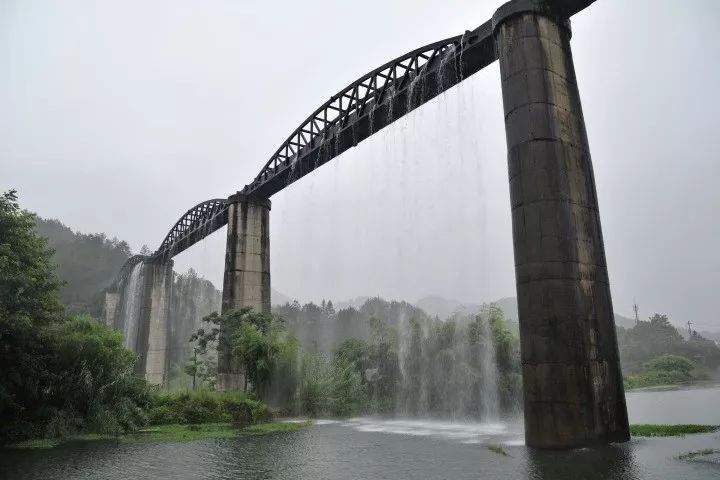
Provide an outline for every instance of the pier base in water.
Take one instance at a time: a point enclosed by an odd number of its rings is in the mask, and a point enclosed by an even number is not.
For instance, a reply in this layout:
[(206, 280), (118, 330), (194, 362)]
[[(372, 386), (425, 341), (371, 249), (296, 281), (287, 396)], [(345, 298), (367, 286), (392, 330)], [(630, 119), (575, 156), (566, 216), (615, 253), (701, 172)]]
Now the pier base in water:
[(525, 2), (536, 11), (498, 11), (494, 22), (501, 77), (507, 141), (524, 392), (525, 437), (528, 446), (542, 448), (567, 448), (629, 440), (629, 429), (593, 171), (570, 47), (569, 21), (552, 15), (540, 2)]

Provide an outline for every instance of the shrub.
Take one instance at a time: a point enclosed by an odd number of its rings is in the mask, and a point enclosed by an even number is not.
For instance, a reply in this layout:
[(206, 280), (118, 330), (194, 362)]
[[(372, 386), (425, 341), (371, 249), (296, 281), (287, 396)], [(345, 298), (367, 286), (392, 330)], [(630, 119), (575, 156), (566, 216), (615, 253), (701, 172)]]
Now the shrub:
[(671, 371), (675, 371), (689, 374), (696, 366), (694, 362), (684, 357), (676, 355), (662, 355), (664, 356), (657, 357), (650, 360), (643, 365), (646, 370)]
[(195, 391), (171, 392), (155, 393), (149, 415), (151, 424), (155, 425), (170, 424), (189, 424), (231, 422), (242, 426), (263, 421), (269, 418), (268, 406), (245, 392), (217, 392), (209, 390), (199, 390)]

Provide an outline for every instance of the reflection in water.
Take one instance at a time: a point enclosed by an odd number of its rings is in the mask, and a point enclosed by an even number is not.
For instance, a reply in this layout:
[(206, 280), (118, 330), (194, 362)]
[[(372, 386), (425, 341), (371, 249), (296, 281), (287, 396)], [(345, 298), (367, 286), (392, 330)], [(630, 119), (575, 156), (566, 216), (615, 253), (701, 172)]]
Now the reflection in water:
[(535, 480), (556, 479), (590, 480), (611, 479), (633, 480), (641, 478), (633, 454), (634, 445), (632, 443), (623, 445), (614, 445), (606, 447), (582, 449), (564, 452), (551, 452), (535, 450), (526, 450), (527, 468), (526, 478)]

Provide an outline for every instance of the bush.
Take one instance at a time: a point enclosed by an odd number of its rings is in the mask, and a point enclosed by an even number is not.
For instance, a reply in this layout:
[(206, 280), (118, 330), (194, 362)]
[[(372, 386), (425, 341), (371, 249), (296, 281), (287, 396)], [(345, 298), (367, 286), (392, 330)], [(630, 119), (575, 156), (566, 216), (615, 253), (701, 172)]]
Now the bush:
[(25, 347), (20, 357), (16, 356), (15, 373), (27, 369), (24, 377), (17, 377), (4, 382), (1, 389), (12, 402), (0, 402), (3, 421), (0, 427), (0, 441), (15, 441), (32, 437), (63, 437), (82, 431), (97, 433), (116, 434), (134, 430), (146, 424), (150, 397), (147, 382), (133, 374), (135, 355), (123, 347), (122, 336), (86, 316), (81, 316), (36, 328), (29, 334), (35, 337), (24, 342)]
[(644, 371), (638, 374), (629, 376), (625, 378), (625, 386), (630, 389), (654, 386), (684, 384), (690, 382), (696, 378), (693, 374), (695, 363), (684, 357), (675, 355), (665, 355), (649, 360), (643, 364)]
[(678, 372), (689, 374), (696, 366), (694, 362), (684, 357), (676, 355), (664, 355), (650, 360), (643, 365), (646, 370), (652, 370)]
[(225, 423), (230, 422), (242, 426), (260, 422), (269, 419), (269, 412), (266, 404), (243, 392), (217, 392), (209, 390), (200, 390), (196, 391), (172, 392), (157, 392), (153, 397), (149, 413), (150, 423), (154, 425), (175, 424)]

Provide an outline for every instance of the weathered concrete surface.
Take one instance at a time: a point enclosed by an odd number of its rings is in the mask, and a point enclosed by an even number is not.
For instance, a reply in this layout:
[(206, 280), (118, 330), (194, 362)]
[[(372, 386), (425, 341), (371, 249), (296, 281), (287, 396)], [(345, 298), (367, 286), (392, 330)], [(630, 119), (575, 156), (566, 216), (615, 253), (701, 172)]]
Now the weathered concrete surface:
[(153, 262), (145, 264), (146, 271), (144, 277), (145, 283), (138, 335), (138, 351), (139, 359), (136, 369), (138, 374), (144, 375), (147, 381), (152, 384), (164, 385), (166, 381), (167, 367), (167, 354), (169, 330), (168, 324), (170, 307), (173, 269), (173, 261), (169, 260), (164, 262)]
[(109, 291), (105, 292), (104, 307), (104, 319), (105, 325), (111, 328), (115, 327), (116, 318), (117, 313), (118, 315), (118, 306), (120, 298), (120, 294), (118, 291), (114, 292)]
[[(271, 308), (270, 287), (270, 266), (269, 213), (272, 205), (269, 199), (257, 199), (239, 193), (229, 198), (229, 203), (226, 253), (222, 308), (223, 312), (250, 306), (256, 311), (269, 313)], [(233, 364), (231, 355), (224, 346), (224, 338), (221, 332), (221, 340), (218, 349), (218, 389), (222, 391), (244, 388), (244, 377)]]
[(629, 431), (605, 256), (592, 165), (571, 53), (569, 23), (526, 11), (516, 12), (498, 20), (495, 28), (501, 75), (507, 142), (524, 388), (525, 435), (528, 446), (544, 448), (570, 448), (584, 445), (629, 440)]

